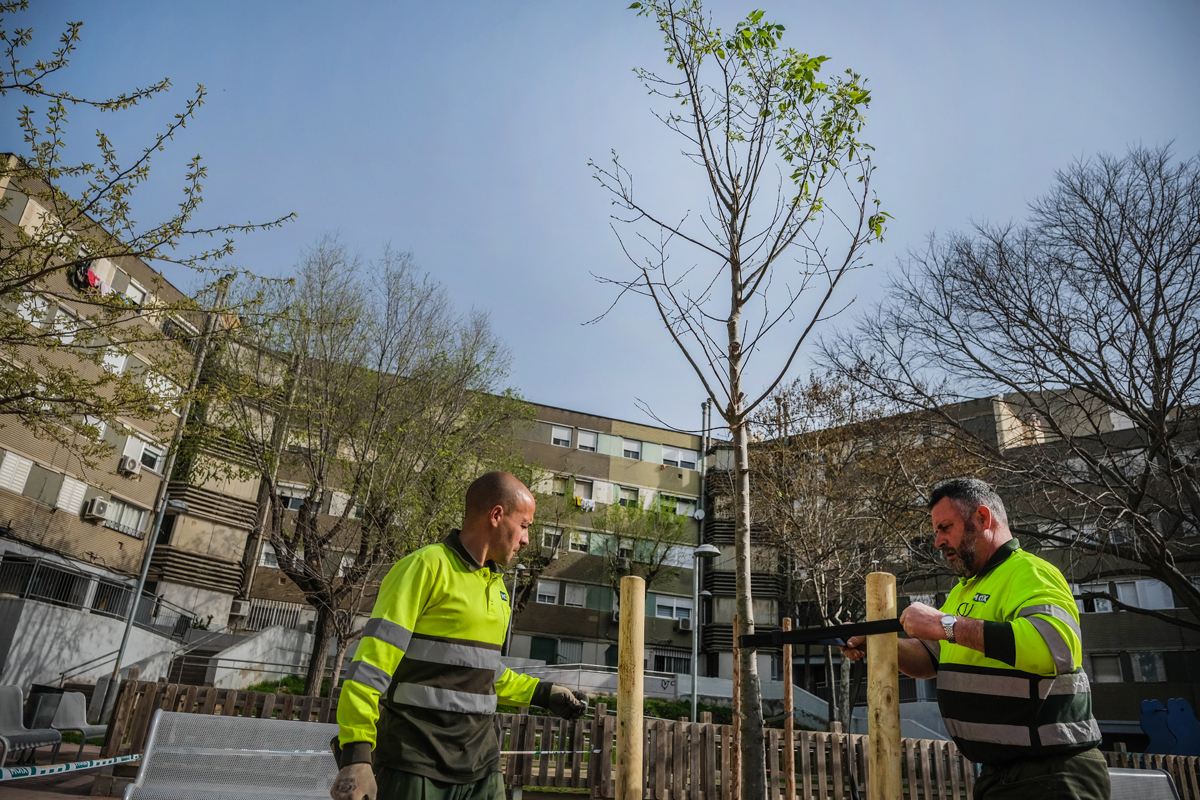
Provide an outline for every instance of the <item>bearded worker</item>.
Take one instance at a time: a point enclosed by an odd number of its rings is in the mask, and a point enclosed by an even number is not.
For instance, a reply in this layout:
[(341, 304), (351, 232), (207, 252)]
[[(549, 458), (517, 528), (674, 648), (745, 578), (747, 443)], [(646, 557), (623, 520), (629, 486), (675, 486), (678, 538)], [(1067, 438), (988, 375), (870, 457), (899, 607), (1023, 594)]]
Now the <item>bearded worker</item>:
[[(966, 758), (983, 765), (974, 789), (975, 800), (1033, 800), (1037, 798), (1077, 798), (1108, 800), (1111, 793), (1106, 761), (1097, 748), (1102, 736), (1092, 713), (1089, 681), (1083, 669), (1079, 617), (1073, 596), (1061, 572), (1046, 561), (1024, 551), (1010, 533), (1003, 502), (985, 481), (958, 477), (935, 486), (929, 502), (936, 544), (959, 579), (941, 609), (914, 602), (899, 617), (909, 639), (899, 640), (899, 671), (914, 678), (936, 679), (938, 703), (946, 729)], [(864, 657), (864, 637), (851, 637), (843, 651), (852, 661)]]
[(512, 611), (502, 579), (503, 568), (528, 541), (528, 530), (534, 519), (535, 500), (525, 485), (508, 472), (491, 472), (479, 478), (467, 490), (462, 530), (454, 530), (441, 542), (418, 550), (395, 564), (382, 583), (377, 601), (347, 675), (338, 706), (339, 734), (333, 745), (339, 768), (330, 793), (337, 800), (503, 800), (499, 746), (491, 721), (498, 702), (519, 706), (539, 705), (566, 719), (576, 719), (586, 711), (587, 702), (563, 687), (506, 669), (499, 658)]

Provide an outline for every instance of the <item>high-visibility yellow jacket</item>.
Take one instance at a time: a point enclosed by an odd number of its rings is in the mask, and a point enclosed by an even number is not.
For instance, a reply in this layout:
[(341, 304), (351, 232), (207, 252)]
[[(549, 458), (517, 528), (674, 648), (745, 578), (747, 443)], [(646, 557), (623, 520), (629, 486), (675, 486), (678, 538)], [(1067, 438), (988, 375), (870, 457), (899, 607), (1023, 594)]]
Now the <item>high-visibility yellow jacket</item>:
[(342, 765), (370, 760), (372, 747), (376, 766), (389, 767), (452, 783), (471, 783), (499, 770), (499, 745), (490, 719), (500, 701), (510, 705), (529, 706), (539, 680), (515, 673), (501, 665), (500, 654), (512, 612), (499, 565), (480, 565), (463, 547), (457, 529), (439, 543), (420, 549), (395, 564), (382, 583), (378, 599), (347, 674), (338, 705), (339, 740), (343, 750)]
[(984, 652), (944, 641), (924, 642), (937, 666), (937, 698), (947, 731), (968, 759), (984, 764), (1083, 751), (1100, 743), (1101, 735), (1091, 709), (1090, 684), (1082, 666), (1082, 652), (1078, 612), (1070, 589), (1058, 568), (1020, 549), (1014, 538), (1002, 545), (977, 575), (960, 579), (941, 608), (944, 613), (984, 620)]

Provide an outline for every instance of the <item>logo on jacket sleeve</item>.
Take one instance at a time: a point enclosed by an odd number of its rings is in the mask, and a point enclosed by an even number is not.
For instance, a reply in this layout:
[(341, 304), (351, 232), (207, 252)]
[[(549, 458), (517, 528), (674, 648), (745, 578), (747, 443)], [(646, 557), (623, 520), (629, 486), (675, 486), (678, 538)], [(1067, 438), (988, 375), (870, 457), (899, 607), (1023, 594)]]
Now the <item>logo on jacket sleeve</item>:
[(503, 591), (502, 592), (501, 590), (500, 595), (503, 601), (507, 602), (509, 599), (507, 594)]
[(976, 593), (973, 599), (976, 602), (981, 603), (985, 603), (990, 599), (990, 594)]

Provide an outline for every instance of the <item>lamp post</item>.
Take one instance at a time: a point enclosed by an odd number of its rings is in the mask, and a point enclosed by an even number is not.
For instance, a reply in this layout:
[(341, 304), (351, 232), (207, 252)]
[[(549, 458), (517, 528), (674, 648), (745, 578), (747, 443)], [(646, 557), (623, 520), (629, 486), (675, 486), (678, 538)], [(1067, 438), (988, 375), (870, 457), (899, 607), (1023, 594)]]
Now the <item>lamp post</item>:
[[(698, 694), (697, 689), (698, 663), (699, 610), (701, 593), (699, 586), (699, 580), (700, 562), (720, 555), (720, 549), (708, 543), (696, 547), (693, 551), (693, 573), (694, 595), (692, 637), (691, 682), (691, 718), (693, 722), (697, 722), (697, 710)], [(705, 595), (711, 595), (706, 590)]]
[(510, 611), (510, 617), (508, 629), (502, 655), (507, 656), (511, 648), (511, 642), (515, 613), (513, 609), (513, 599), (515, 595), (520, 574), (526, 570), (526, 565), (518, 563), (514, 570), (514, 577), (512, 587), (509, 593)]

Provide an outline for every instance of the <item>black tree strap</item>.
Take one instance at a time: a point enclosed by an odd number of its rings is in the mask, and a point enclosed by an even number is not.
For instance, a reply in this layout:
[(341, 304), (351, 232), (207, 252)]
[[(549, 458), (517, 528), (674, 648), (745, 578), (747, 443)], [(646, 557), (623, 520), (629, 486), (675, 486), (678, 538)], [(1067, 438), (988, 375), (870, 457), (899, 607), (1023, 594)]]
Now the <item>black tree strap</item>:
[(889, 619), (817, 628), (811, 628), (788, 631), (776, 630), (766, 633), (739, 636), (739, 646), (752, 648), (763, 647), (777, 647), (787, 644), (812, 644), (832, 646), (844, 646), (845, 640), (855, 636), (871, 635), (902, 632), (903, 628), (898, 619)]

